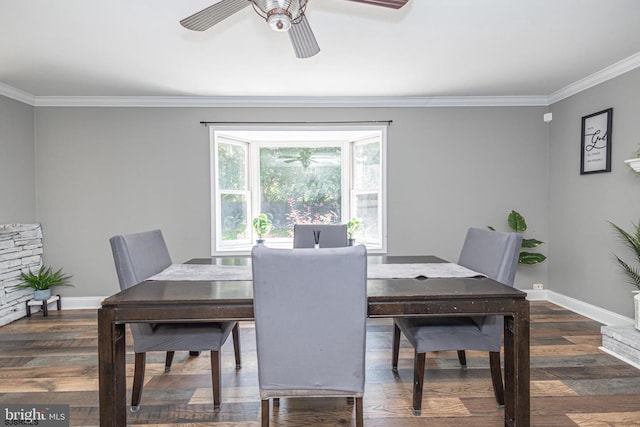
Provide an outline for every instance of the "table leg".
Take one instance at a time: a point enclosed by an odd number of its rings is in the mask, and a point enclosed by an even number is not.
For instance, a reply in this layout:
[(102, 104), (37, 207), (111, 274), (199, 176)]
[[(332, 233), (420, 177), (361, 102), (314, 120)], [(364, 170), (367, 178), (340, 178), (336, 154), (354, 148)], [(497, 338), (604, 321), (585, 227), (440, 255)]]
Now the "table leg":
[(530, 329), (529, 302), (525, 300), (518, 304), (518, 308), (513, 316), (505, 316), (504, 328), (505, 370), (505, 427), (530, 427), (530, 421)]
[(125, 324), (115, 324), (115, 310), (102, 308), (98, 312), (98, 341), (99, 363), (99, 384), (100, 426), (121, 427), (126, 426), (126, 404), (125, 345)]

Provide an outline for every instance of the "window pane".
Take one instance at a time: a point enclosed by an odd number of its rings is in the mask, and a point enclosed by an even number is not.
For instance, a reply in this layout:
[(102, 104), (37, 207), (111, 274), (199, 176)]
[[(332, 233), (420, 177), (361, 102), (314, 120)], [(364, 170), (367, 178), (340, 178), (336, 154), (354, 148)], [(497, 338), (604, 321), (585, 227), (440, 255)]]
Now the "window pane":
[(241, 145), (222, 143), (218, 143), (218, 188), (221, 190), (246, 190), (247, 186), (246, 171), (247, 151), (245, 146)]
[(355, 209), (356, 216), (362, 219), (362, 236), (365, 241), (373, 242), (371, 241), (380, 242), (379, 221), (379, 200), (377, 193), (356, 194), (355, 199), (356, 208)]
[(380, 180), (380, 145), (377, 141), (370, 143), (360, 143), (355, 145), (354, 150), (354, 190), (379, 190)]
[(249, 238), (247, 223), (247, 196), (236, 194), (221, 194), (221, 201), (220, 205), (221, 209), (221, 241), (227, 241), (245, 239)]
[(261, 147), (260, 152), (260, 187), (261, 211), (271, 215), (273, 224), (272, 237), (291, 237), (294, 223), (337, 223), (341, 221), (342, 186), (341, 179), (342, 155), (340, 147)]

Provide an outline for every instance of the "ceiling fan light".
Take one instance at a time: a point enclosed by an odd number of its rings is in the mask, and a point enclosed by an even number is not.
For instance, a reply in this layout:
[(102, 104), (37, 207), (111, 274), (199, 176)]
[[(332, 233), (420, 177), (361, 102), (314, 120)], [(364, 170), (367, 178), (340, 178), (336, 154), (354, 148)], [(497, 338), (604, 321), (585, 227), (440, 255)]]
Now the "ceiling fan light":
[(286, 10), (280, 9), (274, 9), (268, 12), (267, 21), (270, 26), (272, 30), (280, 32), (285, 32), (290, 29), (292, 24), (291, 20), (291, 16)]
[(291, 28), (291, 25), (299, 23), (304, 16), (306, 5), (308, 0), (251, 0), (254, 9), (257, 14), (263, 17), (274, 31), (285, 32)]

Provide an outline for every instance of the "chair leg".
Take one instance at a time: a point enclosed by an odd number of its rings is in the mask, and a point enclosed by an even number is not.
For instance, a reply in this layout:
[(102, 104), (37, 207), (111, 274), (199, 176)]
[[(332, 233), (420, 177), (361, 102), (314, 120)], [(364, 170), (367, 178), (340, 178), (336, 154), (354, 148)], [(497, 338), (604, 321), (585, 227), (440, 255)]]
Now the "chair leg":
[(457, 352), (460, 366), (461, 366), (462, 371), (466, 371), (467, 370), (466, 355), (465, 350), (458, 350)]
[(264, 427), (269, 427), (270, 418), (269, 409), (269, 399), (263, 399), (261, 402), (261, 426)]
[(146, 353), (135, 353), (134, 372), (134, 378), (132, 391), (131, 404), (130, 412), (137, 412), (140, 408), (140, 404), (142, 391), (143, 387), (145, 370), (146, 358)]
[(490, 360), (490, 368), (494, 392), (495, 397), (499, 407), (504, 407), (504, 389), (502, 377), (501, 368), (500, 352), (489, 352)]
[(236, 322), (235, 326), (233, 327), (232, 332), (234, 348), (236, 367), (237, 370), (241, 368), (241, 357), (240, 344), (239, 327), (239, 323)]
[(397, 372), (400, 342), (400, 336), (401, 332), (398, 326), (394, 323), (393, 348), (392, 361), (392, 371)]
[(170, 372), (172, 363), (174, 356), (175, 352), (173, 351), (167, 351), (166, 355), (165, 366), (165, 370), (164, 368), (165, 373)]
[(274, 408), (280, 406), (280, 398), (273, 398), (273, 404)]
[(356, 420), (356, 427), (363, 427), (363, 398), (361, 397), (357, 397), (355, 398)]
[(213, 393), (214, 409), (218, 409), (221, 404), (221, 366), (220, 353), (217, 351), (211, 350), (211, 365), (212, 385)]
[(200, 351), (189, 351), (189, 355), (193, 357), (198, 357), (200, 355)]
[(414, 372), (413, 395), (413, 411), (414, 415), (420, 415), (421, 409), (423, 386), (425, 371), (426, 353), (418, 353), (416, 350), (414, 361)]

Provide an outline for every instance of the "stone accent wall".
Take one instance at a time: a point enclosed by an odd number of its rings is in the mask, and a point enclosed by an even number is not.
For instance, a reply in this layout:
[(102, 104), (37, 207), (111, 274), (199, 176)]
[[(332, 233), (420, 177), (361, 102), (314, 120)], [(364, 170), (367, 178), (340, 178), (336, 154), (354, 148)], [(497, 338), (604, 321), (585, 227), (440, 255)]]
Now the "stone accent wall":
[(20, 283), (19, 275), (22, 271), (37, 270), (42, 264), (42, 257), (43, 249), (41, 228), (39, 224), (2, 224), (0, 228), (0, 326), (4, 325), (27, 315), (25, 302), (33, 297), (33, 291), (29, 289), (16, 289), (15, 286)]

